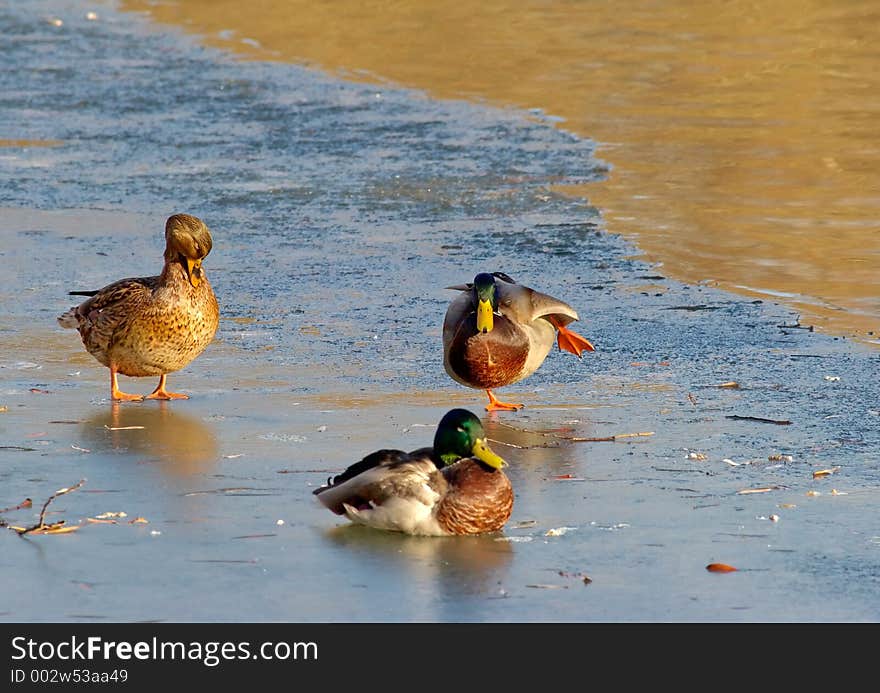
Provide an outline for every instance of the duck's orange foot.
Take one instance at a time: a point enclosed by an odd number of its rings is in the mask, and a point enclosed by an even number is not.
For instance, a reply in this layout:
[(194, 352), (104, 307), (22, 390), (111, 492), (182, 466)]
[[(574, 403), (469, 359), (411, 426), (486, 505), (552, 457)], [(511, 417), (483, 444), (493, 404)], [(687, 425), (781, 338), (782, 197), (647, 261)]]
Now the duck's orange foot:
[(145, 396), (125, 393), (118, 390), (111, 390), (111, 399), (114, 401), (143, 401)]
[(136, 395), (125, 393), (119, 390), (118, 385), (117, 372), (115, 368), (110, 368), (111, 384), (111, 400), (115, 402), (122, 401), (143, 401), (144, 397), (141, 395)]
[(525, 404), (519, 403), (508, 403), (498, 400), (490, 390), (486, 390), (489, 398), (489, 404), (485, 407), (486, 411), (517, 411), (523, 408)]
[(170, 392), (165, 389), (167, 376), (163, 374), (160, 378), (159, 382), (155, 390), (144, 399), (168, 400), (183, 399), (189, 399), (188, 395), (180, 393), (176, 393)]
[(158, 389), (143, 399), (169, 400), (184, 399), (189, 399), (188, 395), (181, 393), (177, 393), (169, 392), (163, 389)]
[(557, 342), (560, 350), (564, 350), (574, 354), (580, 358), (583, 351), (595, 351), (594, 347), (587, 339), (576, 333), (570, 330), (555, 320), (551, 319), (550, 321), (558, 331)]

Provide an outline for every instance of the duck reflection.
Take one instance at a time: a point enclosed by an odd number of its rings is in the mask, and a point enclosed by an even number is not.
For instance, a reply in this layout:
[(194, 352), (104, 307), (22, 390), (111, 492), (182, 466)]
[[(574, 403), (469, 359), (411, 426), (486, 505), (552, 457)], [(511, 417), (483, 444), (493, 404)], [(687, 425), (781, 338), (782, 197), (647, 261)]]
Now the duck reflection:
[(386, 569), (389, 564), (402, 565), (407, 572), (407, 582), (415, 584), (427, 584), (455, 603), (457, 597), (467, 595), (492, 596), (497, 594), (506, 577), (508, 568), (514, 556), (514, 547), (501, 533), (474, 536), (422, 537), (378, 530), (358, 525), (342, 525), (324, 532), (325, 538), (349, 551), (367, 555), (372, 559), (378, 559)]
[(510, 465), (507, 471), (518, 499), (524, 494), (532, 494), (545, 485), (547, 476), (563, 474), (583, 475), (586, 466), (588, 449), (570, 441), (571, 437), (593, 435), (590, 431), (591, 424), (583, 422), (560, 424), (541, 420), (512, 424), (502, 421), (490, 415), (483, 422), (487, 439), (496, 451), (504, 457)]
[(551, 412), (547, 414), (541, 412), (535, 414), (529, 419), (512, 423), (492, 414), (486, 416), (482, 422), (488, 438), (503, 445), (538, 450), (555, 450), (557, 454), (571, 448), (572, 438), (596, 435), (592, 421), (586, 417), (559, 422), (557, 415)]
[(218, 446), (213, 430), (201, 420), (192, 416), (176, 411), (165, 402), (157, 402), (158, 406), (121, 406), (115, 402), (110, 408), (83, 423), (83, 436), (91, 448), (98, 450), (142, 455), (157, 463), (164, 473), (182, 477), (206, 473), (218, 459)]

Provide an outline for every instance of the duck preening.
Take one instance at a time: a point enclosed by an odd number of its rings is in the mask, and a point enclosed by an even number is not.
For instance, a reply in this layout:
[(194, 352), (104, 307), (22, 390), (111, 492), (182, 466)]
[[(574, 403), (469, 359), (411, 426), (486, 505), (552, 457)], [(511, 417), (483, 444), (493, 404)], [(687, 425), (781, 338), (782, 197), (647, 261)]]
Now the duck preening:
[(110, 370), (111, 399), (138, 401), (145, 397), (119, 391), (117, 374), (134, 377), (159, 376), (158, 386), (146, 399), (186, 399), (187, 395), (166, 390), (167, 375), (184, 367), (204, 351), (215, 335), (219, 321), (218, 302), (201, 264), (212, 248), (212, 238), (209, 229), (201, 219), (187, 214), (176, 214), (166, 219), (164, 265), (159, 276), (122, 279), (95, 291), (71, 291), (70, 295), (86, 295), (88, 299), (58, 317), (61, 327), (77, 329), (88, 352)]

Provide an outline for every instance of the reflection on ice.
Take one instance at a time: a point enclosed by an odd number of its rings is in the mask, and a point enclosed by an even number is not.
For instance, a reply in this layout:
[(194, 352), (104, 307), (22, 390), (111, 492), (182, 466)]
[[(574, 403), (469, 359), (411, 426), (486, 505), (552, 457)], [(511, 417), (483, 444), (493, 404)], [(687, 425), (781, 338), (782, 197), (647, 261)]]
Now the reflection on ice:
[(190, 476), (204, 473), (210, 470), (219, 457), (218, 445), (212, 428), (199, 419), (175, 409), (174, 405), (166, 402), (144, 404), (116, 403), (82, 424), (83, 438), (92, 450), (136, 454), (158, 462), (163, 472), (175, 476)]

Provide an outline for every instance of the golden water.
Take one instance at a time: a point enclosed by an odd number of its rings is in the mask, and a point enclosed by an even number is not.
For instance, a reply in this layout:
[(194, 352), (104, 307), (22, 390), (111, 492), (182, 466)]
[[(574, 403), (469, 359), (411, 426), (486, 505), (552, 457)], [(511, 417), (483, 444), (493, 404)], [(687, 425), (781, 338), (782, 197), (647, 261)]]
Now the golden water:
[(880, 344), (880, 3), (797, 0), (773, 2), (675, 0), (622, 3), (609, 0), (352, 1), (278, 0), (123, 0), (124, 9), (149, 12), (156, 21), (178, 25), (242, 56), (296, 62), (359, 80), (416, 87), (438, 98), (462, 98), (540, 111), (561, 120), (558, 126), (597, 141), (601, 158), (613, 167), (608, 180), (567, 189), (599, 207), (609, 231), (634, 241), (665, 275), (690, 283), (702, 283), (791, 305), (801, 316), (802, 324)]

